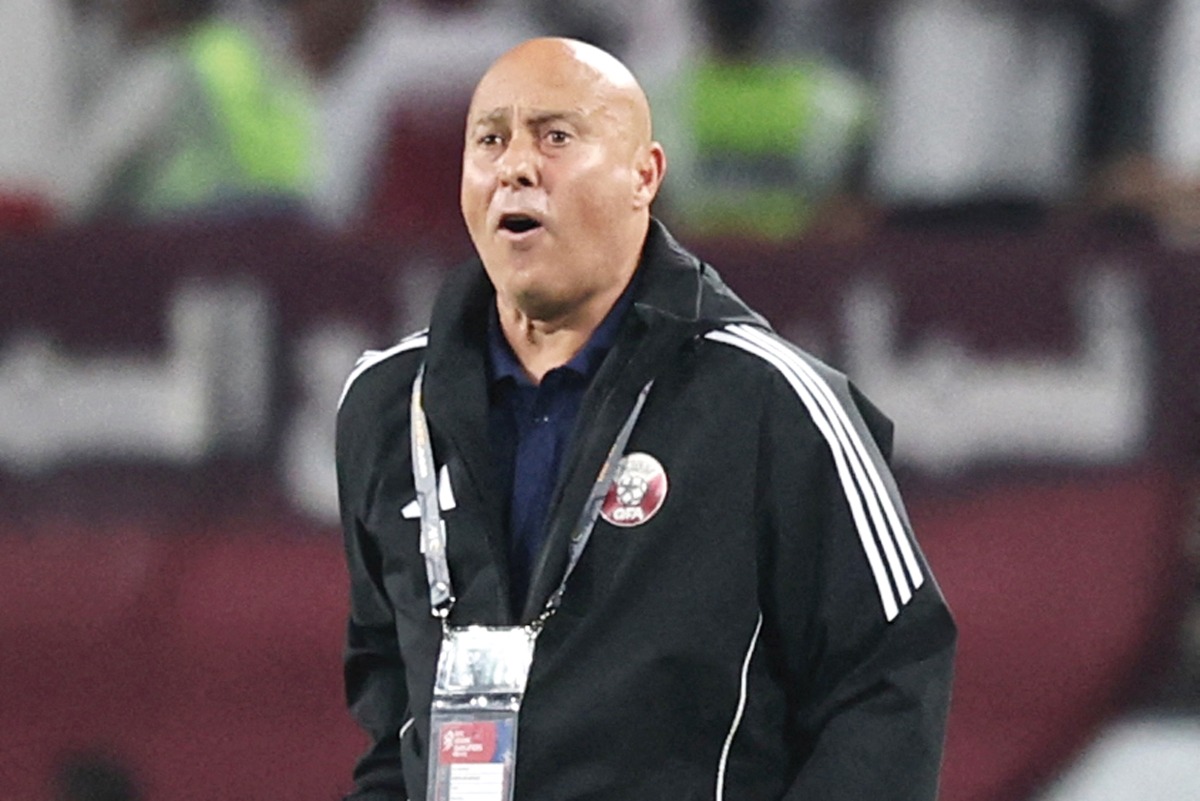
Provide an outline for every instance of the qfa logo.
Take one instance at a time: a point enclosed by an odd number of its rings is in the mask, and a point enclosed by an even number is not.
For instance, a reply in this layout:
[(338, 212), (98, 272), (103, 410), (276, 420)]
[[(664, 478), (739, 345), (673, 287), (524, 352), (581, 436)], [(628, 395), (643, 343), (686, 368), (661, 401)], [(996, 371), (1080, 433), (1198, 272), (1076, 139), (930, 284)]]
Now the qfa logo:
[(601, 508), (601, 515), (606, 522), (619, 527), (633, 527), (649, 521), (663, 505), (668, 489), (667, 475), (661, 464), (653, 457), (645, 453), (632, 453), (624, 456), (618, 464), (614, 481), (605, 498)]

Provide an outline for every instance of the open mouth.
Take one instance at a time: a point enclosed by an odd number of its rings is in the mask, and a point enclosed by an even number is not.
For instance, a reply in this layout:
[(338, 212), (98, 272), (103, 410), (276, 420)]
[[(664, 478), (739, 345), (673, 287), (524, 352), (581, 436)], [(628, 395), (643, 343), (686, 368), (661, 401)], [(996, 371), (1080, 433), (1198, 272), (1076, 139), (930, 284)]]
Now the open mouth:
[(500, 229), (513, 233), (519, 234), (528, 232), (541, 227), (543, 225), (539, 221), (528, 215), (517, 213), (502, 215), (499, 225)]

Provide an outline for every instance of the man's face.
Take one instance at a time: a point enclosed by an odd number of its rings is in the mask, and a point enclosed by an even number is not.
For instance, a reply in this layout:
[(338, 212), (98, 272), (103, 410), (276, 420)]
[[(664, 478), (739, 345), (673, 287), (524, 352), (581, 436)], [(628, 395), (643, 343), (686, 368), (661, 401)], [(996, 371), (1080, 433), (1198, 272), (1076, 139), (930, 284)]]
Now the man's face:
[(549, 47), (520, 50), (497, 63), (479, 84), (468, 115), (460, 202), (468, 230), (503, 306), (516, 308), (535, 319), (552, 320), (569, 314), (592, 297), (627, 281), (629, 247), (640, 248), (646, 210), (658, 183), (647, 193), (643, 169), (648, 133), (641, 128), (629, 91), (611, 84), (592, 67)]

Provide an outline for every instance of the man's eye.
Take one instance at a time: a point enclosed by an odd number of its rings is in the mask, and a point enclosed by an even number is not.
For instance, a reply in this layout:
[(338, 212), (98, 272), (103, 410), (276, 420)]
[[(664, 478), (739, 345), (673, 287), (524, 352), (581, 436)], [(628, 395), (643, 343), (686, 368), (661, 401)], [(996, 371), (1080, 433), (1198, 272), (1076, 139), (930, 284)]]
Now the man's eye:
[(547, 139), (553, 144), (557, 145), (566, 144), (571, 138), (570, 134), (564, 131), (558, 130), (553, 130), (547, 133)]
[(477, 138), (477, 144), (485, 146), (493, 146), (501, 143), (502, 139), (500, 135), (495, 133), (487, 133)]

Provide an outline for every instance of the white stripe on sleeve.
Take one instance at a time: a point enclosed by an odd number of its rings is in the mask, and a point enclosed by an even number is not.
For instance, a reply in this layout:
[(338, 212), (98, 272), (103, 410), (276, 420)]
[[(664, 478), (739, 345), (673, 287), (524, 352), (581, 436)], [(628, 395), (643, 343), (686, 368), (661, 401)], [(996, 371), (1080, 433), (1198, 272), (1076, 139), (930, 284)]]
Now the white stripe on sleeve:
[[(908, 600), (905, 593), (906, 583), (896, 563), (895, 548), (900, 549), (914, 589), (921, 586), (924, 578), (913, 549), (892, 499), (880, 475), (874, 459), (870, 457), (862, 440), (831, 388), (804, 359), (799, 356), (780, 340), (759, 329), (746, 326), (731, 326), (735, 331), (771, 349), (788, 360), (807, 387), (816, 394), (820, 403), (833, 422), (841, 443), (848, 450), (860, 485), (865, 484), (862, 471), (866, 473), (872, 492), (865, 492), (877, 530), (883, 535), (883, 543), (904, 601)], [(878, 518), (880, 506), (886, 515), (887, 524)]]
[(338, 403), (339, 410), (353, 383), (367, 370), (385, 360), (400, 353), (424, 347), (427, 345), (428, 340), (427, 331), (420, 331), (410, 335), (397, 344), (385, 350), (368, 350), (359, 358), (344, 384)]
[(748, 326), (735, 325), (726, 330), (709, 332), (706, 338), (734, 346), (761, 358), (776, 367), (794, 390), (828, 444), (871, 572), (877, 587), (885, 617), (889, 621), (896, 618), (900, 607), (911, 600), (913, 589), (923, 584), (923, 576), (904, 527), (874, 462), (833, 391), (808, 363), (781, 340), (761, 330)]

